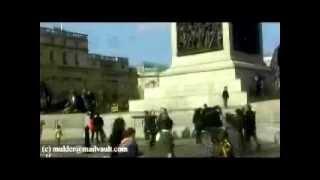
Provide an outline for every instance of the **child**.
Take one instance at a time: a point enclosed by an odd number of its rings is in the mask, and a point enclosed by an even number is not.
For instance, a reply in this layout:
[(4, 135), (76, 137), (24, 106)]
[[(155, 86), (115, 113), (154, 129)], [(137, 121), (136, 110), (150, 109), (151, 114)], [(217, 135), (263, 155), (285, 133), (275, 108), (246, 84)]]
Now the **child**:
[(233, 152), (233, 148), (230, 142), (229, 143), (228, 134), (226, 131), (221, 131), (218, 136), (218, 137), (212, 139), (212, 140), (215, 145), (215, 154), (219, 157), (227, 158), (232, 157), (234, 157)]
[(62, 126), (58, 124), (56, 128), (56, 132), (55, 135), (57, 142), (57, 143), (59, 147), (61, 143), (61, 139), (63, 135), (61, 127)]

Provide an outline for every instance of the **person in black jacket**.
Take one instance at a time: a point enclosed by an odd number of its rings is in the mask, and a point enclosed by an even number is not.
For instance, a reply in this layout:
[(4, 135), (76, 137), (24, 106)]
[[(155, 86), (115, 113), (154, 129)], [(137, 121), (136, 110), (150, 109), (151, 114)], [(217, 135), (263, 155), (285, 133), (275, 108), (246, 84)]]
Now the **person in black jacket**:
[(224, 103), (224, 107), (227, 108), (228, 108), (228, 103), (229, 95), (228, 90), (226, 85), (224, 88), (224, 90), (222, 94), (223, 101)]
[(155, 114), (156, 113), (151, 111), (149, 112), (148, 113), (148, 117), (145, 122), (145, 130), (148, 135), (150, 140), (149, 143), (149, 147), (152, 148), (154, 146), (155, 142), (155, 138), (157, 131), (156, 122), (156, 118), (157, 118)]
[(90, 133), (89, 132), (90, 130), (88, 126), (86, 126), (85, 129), (85, 147), (90, 147)]
[(103, 138), (105, 138), (104, 135), (105, 135), (104, 132), (103, 128), (104, 124), (104, 122), (102, 118), (101, 118), (99, 113), (96, 113), (95, 119), (96, 125), (96, 141), (99, 145), (100, 142), (104, 142), (105, 139)]
[(96, 98), (93, 92), (89, 91), (87, 93), (87, 98), (88, 110), (91, 112), (95, 112), (96, 108)]
[(173, 125), (173, 121), (172, 120), (169, 116), (167, 110), (168, 109), (162, 108), (162, 111), (159, 116), (158, 119), (157, 123), (158, 129), (160, 132), (163, 128), (164, 129), (172, 130)]
[(221, 128), (223, 124), (222, 125), (221, 114), (220, 108), (219, 106), (215, 106), (215, 107), (207, 109), (207, 113), (203, 115), (205, 116), (203, 117), (204, 125), (204, 130), (210, 132), (212, 138), (216, 138), (217, 135)]
[(175, 157), (174, 148), (174, 138), (172, 133), (173, 123), (172, 119), (170, 118), (166, 109), (164, 108), (162, 108), (162, 112), (160, 114), (158, 118), (158, 130), (159, 134), (158, 139), (156, 136), (157, 141), (156, 146), (157, 152), (158, 150), (159, 155), (163, 156), (164, 155), (168, 157)]
[(203, 126), (202, 117), (202, 110), (201, 108), (197, 108), (194, 113), (193, 120), (194, 127), (196, 134), (196, 144), (200, 144), (201, 142), (201, 131), (203, 127), (201, 126)]
[(244, 130), (244, 135), (246, 143), (246, 144), (250, 143), (251, 137), (253, 137), (257, 146), (257, 150), (260, 150), (261, 146), (258, 140), (256, 133), (256, 126), (255, 113), (256, 112), (252, 111), (251, 105), (247, 105), (247, 109), (244, 116), (244, 122), (243, 126)]
[(149, 125), (148, 127), (149, 123), (150, 117), (149, 111), (145, 111), (144, 122), (144, 134), (145, 140), (149, 140), (149, 134), (150, 136), (149, 129)]

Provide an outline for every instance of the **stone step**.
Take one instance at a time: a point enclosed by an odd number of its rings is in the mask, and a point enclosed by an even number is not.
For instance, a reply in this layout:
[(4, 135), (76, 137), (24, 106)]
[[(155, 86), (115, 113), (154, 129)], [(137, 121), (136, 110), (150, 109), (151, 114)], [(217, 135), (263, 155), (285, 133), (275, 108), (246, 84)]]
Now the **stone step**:
[[(203, 107), (203, 104), (207, 104), (209, 106), (213, 106), (218, 105), (223, 106), (223, 101), (221, 95), (222, 94), (202, 94), (204, 95), (199, 94), (201, 95), (187, 96), (188, 97), (183, 96), (179, 97), (180, 96), (168, 98), (156, 98), (141, 100), (133, 100), (129, 102), (129, 111), (131, 112), (140, 111), (144, 111), (150, 109), (159, 109), (163, 107), (167, 108), (168, 110), (191, 109), (200, 108), (198, 107)], [(232, 92), (228, 101), (229, 106), (241, 105), (245, 105), (247, 101), (247, 94), (244, 92)]]

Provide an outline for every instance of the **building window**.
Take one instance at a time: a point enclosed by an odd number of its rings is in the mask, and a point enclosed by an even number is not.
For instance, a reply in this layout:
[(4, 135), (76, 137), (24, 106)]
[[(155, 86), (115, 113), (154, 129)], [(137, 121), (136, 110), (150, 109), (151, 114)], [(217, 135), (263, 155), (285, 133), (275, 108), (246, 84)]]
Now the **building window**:
[(121, 67), (123, 69), (125, 69), (125, 65), (122, 64)]
[(63, 64), (66, 65), (67, 65), (67, 53), (65, 52), (63, 52)]
[(49, 58), (51, 64), (55, 63), (54, 62), (54, 51), (50, 51)]
[(76, 52), (75, 57), (75, 65), (78, 66), (79, 64), (78, 58), (78, 54)]

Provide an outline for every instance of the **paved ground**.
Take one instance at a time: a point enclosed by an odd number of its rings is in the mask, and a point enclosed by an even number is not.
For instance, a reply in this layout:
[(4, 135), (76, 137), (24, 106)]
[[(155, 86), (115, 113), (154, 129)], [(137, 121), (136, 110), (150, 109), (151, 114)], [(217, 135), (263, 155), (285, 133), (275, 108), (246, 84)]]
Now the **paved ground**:
[[(191, 139), (175, 139), (175, 147), (176, 157), (195, 157), (193, 158), (202, 157), (206, 157), (202, 155), (203, 150), (201, 145), (195, 144), (195, 140), (190, 138)], [(239, 157), (280, 157), (280, 145), (266, 142), (262, 142), (262, 147), (261, 151), (257, 152), (253, 151), (253, 150), (242, 155)], [(64, 157), (69, 158), (67, 157), (88, 158), (86, 157), (93, 158), (109, 158), (109, 153), (57, 153), (55, 154), (51, 154), (51, 157)], [(145, 154), (140, 157), (154, 157), (154, 153), (148, 146), (146, 140), (138, 139), (138, 143), (140, 150)], [(67, 145), (79, 147), (83, 145), (83, 140), (79, 139), (73, 139), (75, 140), (70, 140), (62, 142), (62, 144)], [(54, 142), (50, 141), (46, 141), (41, 144), (40, 148), (40, 152), (41, 152), (42, 147), (46, 147), (51, 144), (54, 145)], [(41, 157), (46, 157), (46, 153), (39, 153)]]

